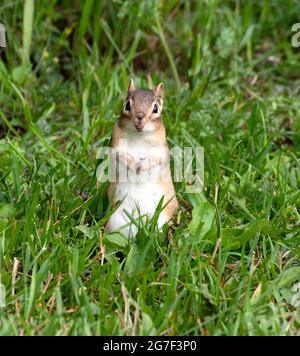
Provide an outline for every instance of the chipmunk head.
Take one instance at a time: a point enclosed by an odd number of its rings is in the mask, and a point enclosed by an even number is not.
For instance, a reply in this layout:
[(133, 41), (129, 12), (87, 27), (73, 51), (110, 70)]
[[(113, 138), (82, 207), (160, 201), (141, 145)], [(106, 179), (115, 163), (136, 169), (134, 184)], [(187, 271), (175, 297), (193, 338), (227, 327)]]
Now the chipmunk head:
[(144, 132), (153, 132), (158, 129), (158, 128), (161, 123), (161, 115), (163, 104), (163, 96), (164, 86), (162, 82), (153, 90), (148, 90), (136, 89), (133, 81), (131, 78), (126, 99), (125, 100), (122, 118), (124, 119), (123, 124), (129, 129), (133, 131)]

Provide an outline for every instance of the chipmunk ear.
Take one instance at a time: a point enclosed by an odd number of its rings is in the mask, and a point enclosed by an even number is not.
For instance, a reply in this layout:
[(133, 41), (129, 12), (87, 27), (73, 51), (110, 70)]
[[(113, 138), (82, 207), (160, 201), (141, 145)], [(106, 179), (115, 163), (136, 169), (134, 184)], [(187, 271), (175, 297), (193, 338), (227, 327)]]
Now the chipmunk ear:
[(133, 94), (135, 90), (135, 87), (133, 79), (130, 79), (130, 81), (128, 89), (128, 94)]
[(163, 98), (164, 89), (164, 85), (165, 84), (162, 83), (158, 84), (158, 85), (155, 90), (155, 96), (158, 98)]

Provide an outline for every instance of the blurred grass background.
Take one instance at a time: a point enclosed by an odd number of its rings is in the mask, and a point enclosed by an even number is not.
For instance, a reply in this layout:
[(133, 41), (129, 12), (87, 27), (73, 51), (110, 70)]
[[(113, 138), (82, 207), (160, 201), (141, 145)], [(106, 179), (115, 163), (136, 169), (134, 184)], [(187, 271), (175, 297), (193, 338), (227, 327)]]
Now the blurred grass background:
[[(8, 47), (1, 53), (0, 70), (0, 288), (0, 335), (79, 335), (299, 335), (300, 315), (300, 250), (299, 246), (300, 170), (299, 158), (300, 140), (300, 104), (299, 97), (300, 50), (291, 46), (292, 25), (300, 20), (300, 4), (297, 0), (229, 1), (207, 0), (199, 1), (38, 0), (13, 1), (3, 0), (0, 6), (0, 20), (7, 27)], [(96, 150), (109, 142), (112, 127), (119, 114), (128, 83), (132, 76), (142, 88), (164, 81), (166, 89), (164, 116), (170, 145), (205, 147), (205, 191), (200, 194), (184, 194), (184, 183), (176, 185), (181, 209), (169, 233), (158, 233), (152, 223), (144, 226), (135, 244), (105, 233), (104, 227), (111, 210), (106, 199), (106, 186), (96, 182)]]

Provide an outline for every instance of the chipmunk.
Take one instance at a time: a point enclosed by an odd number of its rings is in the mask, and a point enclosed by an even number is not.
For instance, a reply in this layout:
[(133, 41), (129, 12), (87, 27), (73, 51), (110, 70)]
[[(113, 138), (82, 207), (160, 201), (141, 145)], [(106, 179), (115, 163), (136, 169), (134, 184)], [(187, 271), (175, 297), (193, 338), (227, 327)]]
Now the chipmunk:
[(163, 209), (158, 218), (158, 225), (159, 229), (172, 218), (175, 210), (178, 206), (170, 169), (169, 152), (165, 129), (162, 118), (164, 84), (160, 83), (155, 90), (148, 90), (136, 89), (133, 81), (131, 78), (123, 111), (118, 121), (114, 126), (111, 141), (112, 162), (119, 168), (118, 175), (115, 182), (110, 182), (108, 190), (108, 197), (114, 206), (117, 201), (121, 201), (120, 205), (110, 218), (107, 224), (107, 231), (118, 231), (129, 237), (135, 237), (138, 230), (137, 226), (131, 222), (128, 213), (135, 219), (141, 217), (152, 217), (161, 199), (163, 198)]

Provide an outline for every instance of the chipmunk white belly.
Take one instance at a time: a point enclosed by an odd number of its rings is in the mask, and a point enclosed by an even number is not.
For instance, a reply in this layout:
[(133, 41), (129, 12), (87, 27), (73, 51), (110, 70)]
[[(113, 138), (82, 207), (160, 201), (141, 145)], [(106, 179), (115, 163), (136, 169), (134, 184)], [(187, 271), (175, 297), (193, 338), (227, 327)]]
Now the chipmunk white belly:
[[(127, 181), (117, 182), (113, 200), (120, 201), (124, 200), (120, 206), (111, 217), (108, 224), (109, 231), (119, 230), (125, 234), (125, 235), (134, 237), (137, 232), (137, 227), (132, 223), (130, 227), (130, 220), (126, 214), (125, 210), (136, 219), (142, 216), (144, 221), (146, 216), (151, 218), (154, 214), (159, 203), (164, 194), (163, 190), (161, 188), (158, 180), (162, 167), (158, 166), (152, 168), (148, 170), (142, 171), (138, 174), (134, 171), (127, 171), (127, 168), (125, 164), (120, 163), (119, 169), (123, 171), (122, 175), (127, 173)], [(132, 140), (126, 142), (126, 146), (122, 145), (119, 147), (120, 151), (125, 152), (132, 156), (137, 161), (150, 155), (156, 149), (147, 144), (144, 139), (143, 144), (136, 143)], [(161, 211), (158, 221), (158, 227), (161, 228), (167, 221), (167, 217), (165, 213)]]
[[(160, 200), (164, 195), (158, 184), (147, 182), (140, 182), (136, 183), (130, 182), (117, 183), (115, 194), (115, 200), (120, 201), (124, 200), (119, 207), (110, 218), (108, 225), (109, 231), (116, 231), (118, 230), (128, 237), (135, 237), (137, 232), (137, 228), (134, 224), (130, 223), (130, 219), (125, 212), (126, 211), (135, 219), (142, 218), (145, 222), (146, 216), (151, 217), (153, 216)], [(167, 217), (164, 212), (161, 212), (158, 220), (158, 228), (161, 228), (167, 221)]]
[(116, 189), (116, 196), (117, 200), (121, 200), (126, 197), (122, 205), (123, 209), (127, 209), (130, 214), (133, 211), (137, 211), (139, 208), (141, 214), (152, 214), (154, 213), (159, 202), (163, 195), (162, 191), (158, 185), (154, 183), (136, 183), (128, 182), (126, 183), (119, 183)]

